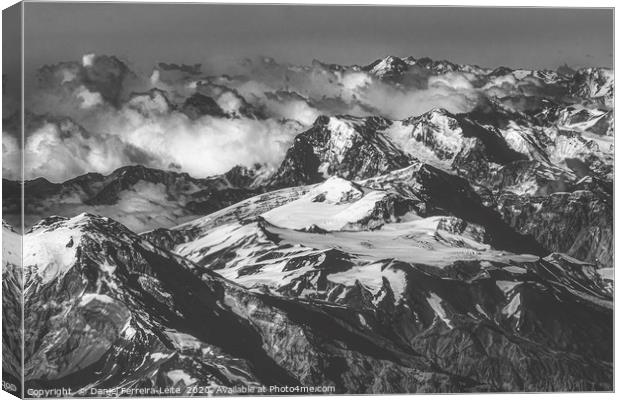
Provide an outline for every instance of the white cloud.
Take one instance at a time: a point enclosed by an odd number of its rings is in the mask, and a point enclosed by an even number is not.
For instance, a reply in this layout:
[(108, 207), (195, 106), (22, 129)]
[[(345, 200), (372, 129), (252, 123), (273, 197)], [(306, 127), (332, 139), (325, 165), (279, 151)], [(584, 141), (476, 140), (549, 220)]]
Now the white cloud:
[(376, 83), (370, 86), (361, 96), (362, 100), (378, 110), (381, 115), (394, 119), (402, 119), (412, 116), (418, 116), (434, 108), (443, 108), (453, 113), (458, 113), (471, 111), (479, 101), (480, 93), (475, 89), (465, 74), (450, 73), (433, 77), (428, 80), (428, 87), (424, 89), (414, 88), (399, 88), (392, 85), (381, 83)]
[[(166, 170), (173, 164), (196, 177), (205, 177), (225, 172), (239, 164), (250, 166), (255, 163), (265, 163), (274, 166), (280, 163), (294, 136), (303, 128), (296, 122), (280, 122), (274, 119), (260, 120), (245, 118), (230, 119), (207, 116), (193, 120), (178, 112), (160, 113), (145, 113), (128, 105), (120, 110), (102, 109), (97, 114), (97, 120), (89, 120), (91, 130), (87, 132), (71, 122), (48, 121), (28, 134), (25, 145), (26, 180), (42, 176), (52, 181), (60, 182), (87, 172), (108, 173), (122, 166), (135, 163)], [(17, 178), (20, 163), (10, 161), (19, 156), (18, 143), (9, 135), (3, 135), (4, 176)]]
[(91, 172), (107, 172), (110, 166), (118, 166), (127, 164), (129, 160), (124, 151), (124, 145), (118, 138), (97, 136), (93, 135), (86, 136), (68, 126), (56, 123), (46, 122), (27, 137), (24, 149), (25, 179), (31, 179), (42, 176), (52, 181), (61, 181), (82, 174), (86, 171)]
[[(238, 164), (268, 163), (275, 166), (280, 162), (295, 135), (306, 129), (321, 114), (349, 114), (357, 116), (380, 115), (394, 120), (421, 114), (438, 106), (454, 113), (470, 111), (477, 103), (482, 93), (472, 85), (473, 76), (461, 73), (449, 73), (437, 76), (417, 75), (399, 85), (384, 82), (360, 70), (335, 71), (318, 62), (308, 67), (297, 67), (259, 60), (230, 70), (229, 75), (212, 78), (155, 69), (143, 76), (122, 81), (121, 104), (110, 104), (108, 98), (76, 78), (74, 65), (59, 64), (49, 79), (57, 79), (54, 85), (48, 85), (30, 96), (30, 109), (39, 114), (70, 117), (86, 129), (87, 135), (70, 132), (50, 121), (27, 135), (27, 177), (45, 176), (52, 180), (64, 180), (86, 172), (107, 173), (123, 165), (139, 163), (150, 167), (167, 169), (172, 164), (199, 178), (224, 172)], [(237, 118), (219, 118), (206, 116), (192, 120), (176, 110), (195, 91), (211, 96), (224, 111)], [(266, 116), (266, 120), (245, 118), (242, 111), (246, 108)], [(82, 64), (88, 68), (100, 60), (91, 53), (83, 57)], [(9, 139), (3, 140), (3, 154), (12, 153), (14, 145)], [(146, 92), (127, 99), (132, 92)], [(497, 81), (501, 86), (509, 83)]]
[(154, 69), (150, 77), (150, 81), (153, 86), (156, 86), (159, 82), (160, 73), (159, 70), (155, 69)]
[(75, 94), (81, 101), (80, 108), (86, 109), (91, 108), (97, 105), (103, 104), (103, 100), (99, 92), (92, 92), (83, 86), (81, 86), (76, 90)]
[(95, 54), (93, 53), (89, 53), (91, 54), (87, 54), (83, 55), (82, 60), (82, 64), (84, 67), (88, 67), (92, 66), (95, 58)]
[(20, 179), (21, 159), (21, 150), (17, 138), (7, 132), (3, 131), (2, 138), (2, 173), (4, 178), (11, 179)]

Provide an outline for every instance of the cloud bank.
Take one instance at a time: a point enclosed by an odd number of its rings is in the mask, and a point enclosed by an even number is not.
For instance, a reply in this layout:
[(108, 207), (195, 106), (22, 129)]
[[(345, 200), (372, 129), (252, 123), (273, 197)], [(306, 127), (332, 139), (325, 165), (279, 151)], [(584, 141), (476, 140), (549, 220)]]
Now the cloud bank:
[[(390, 72), (377, 71), (384, 63), (374, 63), (374, 69), (356, 66), (344, 67), (315, 62), (308, 66), (281, 64), (270, 58), (252, 59), (206, 71), (199, 65), (158, 64), (148, 74), (136, 74), (118, 57), (87, 54), (78, 61), (45, 66), (39, 70), (37, 87), (26, 94), (29, 123), (25, 131), (26, 180), (42, 176), (52, 181), (62, 181), (87, 172), (107, 173), (126, 164), (140, 164), (156, 168), (181, 170), (199, 178), (221, 173), (238, 164), (249, 166), (258, 163), (274, 166), (280, 162), (295, 135), (306, 129), (321, 115), (381, 116), (392, 119), (402, 119), (419, 115), (438, 106), (454, 113), (471, 111), (490, 92), (499, 96), (517, 90), (537, 91), (537, 80), (522, 82), (507, 77), (495, 79), (483, 87), (477, 83), (475, 74), (459, 71), (433, 71), (414, 65), (396, 80), (391, 78)], [(3, 156), (9, 161), (16, 157), (19, 150), (14, 134), (3, 135)], [(3, 170), (3, 177), (18, 178), (17, 163), (9, 162)]]

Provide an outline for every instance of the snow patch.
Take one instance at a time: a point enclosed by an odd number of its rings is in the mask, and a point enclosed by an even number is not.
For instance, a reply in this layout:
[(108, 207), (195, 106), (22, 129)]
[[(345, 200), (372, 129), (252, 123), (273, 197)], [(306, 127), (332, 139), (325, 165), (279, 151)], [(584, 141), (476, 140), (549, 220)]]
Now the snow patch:
[(64, 275), (73, 265), (76, 259), (76, 251), (83, 233), (76, 229), (63, 224), (55, 229), (50, 229), (40, 228), (24, 236), (23, 246), (24, 256), (24, 267), (36, 267), (35, 271), (41, 279), (43, 284), (47, 284), (55, 279)]
[(475, 306), (476, 310), (486, 317), (486, 318), (490, 319), (490, 317), (488, 315), (481, 306), (482, 305), (476, 304)]
[(183, 350), (186, 349), (196, 350), (200, 349), (203, 345), (201, 341), (194, 337), (188, 334), (174, 330), (166, 330), (165, 333), (168, 338), (172, 341), (175, 348)]
[(308, 198), (317, 201), (319, 196), (323, 198), (321, 201), (334, 204), (339, 204), (343, 202), (348, 202), (362, 198), (363, 192), (357, 185), (350, 181), (336, 176), (329, 178), (324, 182), (313, 187), (303, 198)]
[(520, 293), (517, 293), (511, 300), (502, 310), (501, 312), (508, 317), (514, 317), (518, 319), (519, 319), (521, 314), (520, 305), (521, 304), (520, 297)]
[(137, 332), (136, 329), (129, 325), (126, 329), (122, 332), (125, 339), (130, 339), (134, 337)]
[(101, 303), (109, 304), (114, 303), (115, 300), (109, 296), (104, 294), (88, 293), (83, 295), (80, 301), (79, 305), (82, 306), (86, 305), (94, 301), (97, 301)]
[(519, 282), (498, 280), (496, 283), (497, 287), (505, 293), (503, 294), (507, 294), (513, 291), (515, 287), (516, 287), (521, 284)]
[(503, 270), (516, 274), (523, 274), (527, 273), (527, 270), (525, 268), (516, 266), (506, 266), (508, 267), (504, 267)]
[(3, 221), (2, 240), (2, 260), (3, 270), (8, 265), (17, 266), (21, 266), (22, 261), (21, 257), (22, 239), (21, 235), (20, 235), (14, 231), (7, 225)]
[[(324, 183), (313, 188), (305, 195), (299, 199), (269, 211), (262, 215), (267, 221), (277, 226), (292, 229), (302, 229), (314, 225), (328, 231), (336, 231), (344, 229), (349, 225), (357, 223), (368, 218), (375, 211), (377, 204), (386, 198), (387, 193), (382, 191), (370, 191), (366, 194), (350, 181), (338, 178), (332, 178)], [(376, 221), (378, 225), (384, 221)]]
[(427, 298), (428, 303), (437, 315), (450, 329), (454, 329), (452, 322), (447, 316), (446, 312), (442, 305), (442, 299), (438, 295), (433, 292), (430, 292)]
[[(385, 277), (388, 281), (395, 297), (395, 304), (401, 300), (406, 289), (407, 282), (405, 272), (395, 269), (390, 266), (383, 268), (384, 264), (382, 262), (358, 266), (354, 266), (348, 270), (328, 275), (327, 278), (329, 281), (349, 287), (354, 286), (358, 281), (376, 297), (383, 288), (383, 278)], [(385, 294), (384, 290), (381, 298), (376, 300), (376, 304), (381, 301)]]
[(150, 356), (151, 359), (156, 362), (162, 359), (164, 359), (168, 357), (168, 355), (163, 353), (152, 353)]
[(399, 303), (405, 293), (407, 284), (406, 275), (403, 270), (393, 268), (392, 266), (388, 266), (382, 271), (383, 275), (389, 282), (395, 297), (395, 302)]
[(358, 135), (359, 135), (352, 125), (340, 118), (330, 117), (326, 128), (331, 132), (330, 142), (332, 143), (331, 149), (339, 163), (342, 163), (347, 149), (352, 147)]
[(167, 373), (168, 379), (169, 377), (172, 381), (174, 386), (180, 382), (183, 382), (185, 386), (189, 386), (197, 382), (197, 379), (191, 377), (189, 374), (182, 370), (176, 369), (178, 370), (172, 370), (168, 372)]

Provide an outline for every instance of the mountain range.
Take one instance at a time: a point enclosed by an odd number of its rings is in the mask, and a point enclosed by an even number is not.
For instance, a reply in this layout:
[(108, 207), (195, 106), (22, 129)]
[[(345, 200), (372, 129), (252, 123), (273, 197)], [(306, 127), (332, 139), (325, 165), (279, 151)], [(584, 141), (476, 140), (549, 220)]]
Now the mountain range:
[[(44, 68), (46, 86), (72, 90), (82, 84), (95, 93), (106, 79), (123, 81), (99, 93), (115, 113), (130, 109), (154, 120), (160, 114), (196, 121), (274, 121), (276, 104), (295, 104), (298, 115), (310, 105), (321, 113), (309, 122), (278, 115), (280, 123), (295, 127), (295, 133), (277, 159), (252, 163), (242, 159), (227, 172), (199, 178), (176, 167), (157, 168), (148, 162), (125, 165), (106, 173), (90, 172), (57, 183), (42, 177), (21, 181), (3, 178), (3, 294), (9, 305), (2, 321), (13, 322), (21, 312), (19, 302), (11, 301), (23, 280), (25, 386), (38, 389), (68, 388), (85, 396), (116, 388), (167, 388), (194, 395), (197, 388), (280, 386), (331, 387), (335, 393), (613, 391), (613, 186), (614, 148), (613, 71), (597, 67), (563, 72), (481, 67), (421, 58), (384, 57), (366, 66), (342, 66), (317, 62), (307, 67), (281, 65), (270, 59), (248, 62), (248, 75), (200, 76), (200, 68), (160, 64), (154, 75), (168, 86), (124, 95), (125, 82), (138, 79), (118, 59), (97, 56), (94, 63), (117, 74), (85, 73), (93, 66), (69, 65), (81, 82), (57, 82), (67, 65)], [(437, 106), (403, 118), (387, 115), (361, 91), (346, 101), (296, 92), (296, 82), (319, 71), (335, 79), (362, 76), (398, 91), (413, 87), (427, 94), (445, 80), (456, 93), (476, 93), (476, 106), (456, 111)], [(32, 114), (28, 119), (33, 130), (52, 125), (69, 140), (92, 137), (92, 120), (75, 115)], [(235, 85), (254, 76), (284, 72), (289, 86), (259, 101)], [(4, 369), (14, 373), (20, 356), (12, 350), (20, 339), (16, 332), (3, 330), (3, 344), (9, 343)], [(23, 236), (23, 266), (17, 258)]]

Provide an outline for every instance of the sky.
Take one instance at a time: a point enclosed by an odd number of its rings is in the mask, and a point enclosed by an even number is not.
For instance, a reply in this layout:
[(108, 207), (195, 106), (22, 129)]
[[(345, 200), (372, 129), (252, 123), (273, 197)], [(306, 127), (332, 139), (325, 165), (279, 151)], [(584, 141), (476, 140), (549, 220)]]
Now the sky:
[(279, 61), (309, 65), (313, 59), (340, 64), (367, 64), (386, 55), (428, 57), (491, 67), (500, 66), (554, 69), (565, 63), (571, 66), (596, 66), (611, 67), (613, 60), (613, 13), (611, 9), (498, 8), (362, 6), (316, 6), (183, 4), (25, 3), (25, 65), (27, 71), (37, 68), (42, 64), (81, 59), (82, 54), (92, 53), (116, 55), (129, 62), (134, 69), (148, 69), (158, 62), (201, 63), (205, 66), (219, 66), (228, 61), (254, 56), (270, 56)]

